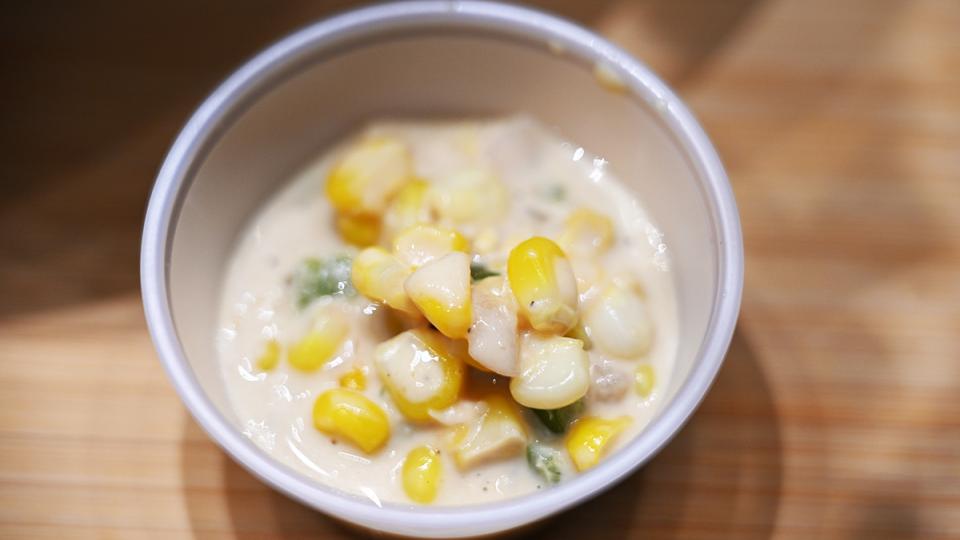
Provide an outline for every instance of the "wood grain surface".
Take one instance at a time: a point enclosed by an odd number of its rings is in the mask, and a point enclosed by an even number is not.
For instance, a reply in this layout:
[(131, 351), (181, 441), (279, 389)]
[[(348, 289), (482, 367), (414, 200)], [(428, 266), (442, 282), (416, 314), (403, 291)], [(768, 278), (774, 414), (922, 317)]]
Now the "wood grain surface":
[[(747, 273), (742, 315), (728, 359), (706, 401), (680, 436), (645, 468), (609, 493), (556, 519), (534, 534), (553, 539), (960, 538), (960, 2), (953, 0), (855, 0), (609, 1), (539, 3), (597, 29), (649, 63), (689, 102), (713, 138), (729, 169), (741, 210), (746, 244)], [(154, 173), (178, 128), (213, 85), (257, 49), (297, 27), (345, 5), (338, 2), (74, 2), (6, 4), (0, 21), (0, 108), (0, 538), (346, 538), (354, 534), (257, 482), (213, 445), (184, 411), (158, 364), (145, 329), (138, 293), (138, 244), (143, 210)]]

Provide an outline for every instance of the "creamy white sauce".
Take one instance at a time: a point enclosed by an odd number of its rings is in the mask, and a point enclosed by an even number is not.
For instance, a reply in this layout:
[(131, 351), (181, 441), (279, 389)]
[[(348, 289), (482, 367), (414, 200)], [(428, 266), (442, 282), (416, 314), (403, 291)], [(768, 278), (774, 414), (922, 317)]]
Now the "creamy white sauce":
[[(292, 271), (304, 258), (356, 253), (356, 249), (342, 242), (332, 227), (333, 212), (322, 191), (335, 148), (294, 177), (254, 218), (240, 240), (228, 268), (221, 299), (220, 326), (216, 339), (222, 371), (233, 409), (247, 436), (277, 460), (318, 481), (374, 501), (409, 502), (398, 479), (402, 460), (412, 448), (426, 443), (444, 449), (444, 426), (413, 427), (406, 423), (380, 385), (372, 365), (374, 347), (397, 333), (384, 315), (384, 308), (362, 297), (324, 297), (300, 311), (287, 281)], [(641, 360), (618, 360), (591, 349), (590, 362), (628, 374), (630, 389), (621, 401), (607, 403), (589, 397), (587, 413), (602, 416), (631, 415), (633, 423), (616, 441), (614, 452), (644, 428), (658, 408), (672, 371), (677, 342), (675, 292), (666, 245), (635, 196), (622, 186), (604, 159), (561, 139), (527, 117), (515, 117), (488, 122), (422, 123), (379, 123), (367, 131), (398, 137), (410, 146), (417, 175), (431, 182), (440, 182), (466, 167), (482, 167), (496, 173), (508, 192), (505, 214), (490, 224), (461, 230), (467, 237), (482, 234), (499, 239), (499, 246), (482, 258), (492, 269), (503, 269), (510, 247), (535, 234), (556, 238), (567, 214), (578, 207), (588, 207), (614, 219), (616, 242), (609, 252), (594, 260), (572, 260), (576, 275), (591, 281), (601, 270), (614, 279), (630, 277), (642, 283), (655, 329), (653, 349)], [(337, 385), (337, 378), (354, 367), (366, 371), (368, 385), (364, 394), (385, 409), (392, 421), (392, 435), (386, 447), (372, 456), (317, 431), (312, 424), (312, 406), (318, 394)], [(435, 505), (462, 505), (517, 497), (549, 486), (529, 468), (523, 455), (460, 472), (449, 458), (443, 459), (443, 480)], [(350, 337), (333, 358), (315, 373), (301, 373), (291, 368), (284, 359), (269, 373), (260, 372), (254, 364), (270, 338), (285, 344), (294, 343), (308, 331), (314, 314), (323, 309), (340, 309), (350, 321)], [(644, 400), (633, 391), (633, 370), (639, 361), (653, 365), (658, 380), (652, 394)], [(531, 436), (562, 450), (562, 439), (551, 436), (530, 416)], [(581, 304), (596, 294), (596, 287), (581, 293)], [(565, 477), (574, 475), (568, 462)]]

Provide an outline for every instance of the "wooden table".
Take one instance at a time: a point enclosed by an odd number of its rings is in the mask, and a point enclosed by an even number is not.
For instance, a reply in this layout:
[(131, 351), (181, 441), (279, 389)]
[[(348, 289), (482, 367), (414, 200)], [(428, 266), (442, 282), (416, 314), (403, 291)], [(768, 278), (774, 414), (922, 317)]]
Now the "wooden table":
[[(543, 3), (606, 34), (651, 64), (688, 100), (718, 145), (738, 195), (746, 242), (747, 274), (742, 317), (727, 361), (710, 395), (680, 436), (639, 473), (612, 491), (546, 525), (543, 538), (960, 538), (960, 2), (953, 0), (749, 0), (689, 2), (615, 1)], [(231, 462), (199, 429), (181, 406), (155, 358), (144, 325), (138, 291), (137, 259), (140, 225), (148, 189), (167, 146), (196, 103), (233, 67), (264, 44), (341, 5), (337, 3), (206, 2), (8, 5), (0, 22), (3, 59), (0, 212), (0, 538), (346, 537), (350, 534), (314, 512), (273, 492)]]

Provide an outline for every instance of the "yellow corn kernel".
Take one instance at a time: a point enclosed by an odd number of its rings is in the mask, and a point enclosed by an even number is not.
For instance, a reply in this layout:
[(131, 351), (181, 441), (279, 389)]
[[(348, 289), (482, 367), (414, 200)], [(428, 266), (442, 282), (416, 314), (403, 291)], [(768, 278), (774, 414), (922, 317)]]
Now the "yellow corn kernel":
[(635, 373), (635, 389), (638, 395), (643, 398), (646, 398), (650, 396), (655, 386), (656, 379), (654, 369), (652, 365), (644, 363), (637, 366)]
[(581, 208), (572, 212), (565, 221), (564, 227), (559, 239), (559, 244), (569, 253), (581, 256), (593, 256), (601, 254), (609, 248), (613, 241), (614, 229), (611, 219), (604, 215), (586, 208)]
[(510, 286), (518, 301), (519, 308), (533, 328), (541, 331), (562, 334), (567, 332), (578, 320), (578, 298), (576, 281), (570, 264), (562, 250), (553, 241), (543, 237), (532, 237), (513, 248), (508, 257), (507, 272)]
[(480, 417), (467, 424), (461, 424), (453, 428), (451, 437), (454, 459), (460, 469), (467, 469), (480, 464), (496, 460), (510, 458), (522, 453), (527, 444), (527, 433), (517, 408), (510, 400), (499, 394), (492, 394), (483, 399), (487, 409)]
[(326, 186), (326, 193), (332, 205), (340, 212), (346, 214), (362, 214), (379, 215), (384, 209), (388, 201), (411, 175), (410, 153), (404, 143), (396, 139), (385, 137), (372, 137), (347, 150), (345, 154), (329, 173)]
[(280, 344), (275, 340), (269, 340), (265, 346), (264, 352), (259, 356), (256, 362), (256, 367), (262, 371), (271, 371), (278, 365), (280, 357), (281, 349)]
[(411, 314), (420, 314), (404, 290), (403, 284), (412, 272), (410, 268), (381, 247), (369, 247), (357, 254), (353, 262), (351, 277), (354, 287), (362, 294), (372, 299), (383, 302), (392, 308)]
[(425, 224), (417, 224), (403, 230), (395, 237), (393, 245), (396, 256), (403, 262), (412, 267), (419, 267), (428, 262), (454, 251), (465, 252), (469, 251), (469, 244), (465, 237), (453, 230)]
[(455, 223), (480, 222), (494, 222), (503, 215), (507, 204), (507, 194), (501, 182), (488, 171), (477, 169), (464, 169), (432, 185), (431, 199), (435, 210), (440, 217)]
[(341, 437), (348, 440), (367, 453), (371, 453), (383, 446), (390, 436), (390, 425), (388, 417), (382, 408), (358, 391), (340, 388), (325, 391), (318, 396), (313, 409), (313, 419), (316, 429), (328, 435)]
[(401, 231), (419, 223), (427, 223), (431, 221), (431, 212), (428, 197), (429, 183), (420, 179), (415, 179), (406, 183), (397, 193), (388, 206), (384, 214), (383, 219), (385, 238), (390, 241), (397, 234)]
[(377, 346), (374, 356), (375, 367), (382, 382), (400, 411), (407, 419), (417, 422), (431, 422), (430, 411), (444, 409), (457, 401), (464, 382), (466, 370), (463, 359), (466, 355), (464, 343), (451, 341), (438, 333), (425, 328), (420, 328), (403, 332)]
[(611, 443), (632, 421), (630, 417), (624, 416), (613, 419), (606, 419), (598, 417), (587, 417), (577, 420), (573, 425), (566, 439), (565, 444), (569, 454), (578, 471), (583, 471), (596, 465)]
[(381, 226), (379, 217), (368, 215), (361, 215), (339, 214), (336, 219), (335, 224), (338, 232), (345, 241), (353, 245), (360, 247), (366, 247), (376, 244), (379, 239)]
[(307, 372), (314, 371), (330, 359), (340, 348), (347, 336), (349, 329), (347, 322), (337, 314), (328, 312), (320, 315), (315, 322), (312, 330), (298, 342), (289, 348), (288, 355), (288, 360), (292, 366), (299, 370)]
[(409, 499), (422, 504), (428, 504), (435, 499), (441, 483), (443, 469), (439, 452), (426, 444), (415, 448), (410, 451), (403, 462), (401, 474), (403, 488)]
[(423, 315), (444, 335), (451, 338), (465, 338), (472, 322), (470, 259), (466, 253), (458, 252), (451, 252), (439, 258), (429, 261), (415, 271), (404, 283), (404, 290)]
[(366, 377), (363, 371), (355, 368), (345, 373), (337, 380), (340, 387), (353, 390), (362, 391), (366, 389)]

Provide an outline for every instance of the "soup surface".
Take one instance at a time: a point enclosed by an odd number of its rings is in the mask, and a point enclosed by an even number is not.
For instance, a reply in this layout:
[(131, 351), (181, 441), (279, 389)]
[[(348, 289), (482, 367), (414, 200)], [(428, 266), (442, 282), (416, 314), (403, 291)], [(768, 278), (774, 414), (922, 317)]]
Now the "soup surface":
[(667, 246), (638, 201), (615, 176), (607, 162), (524, 116), (482, 121), (377, 123), (320, 157), (263, 206), (239, 240), (226, 274), (216, 343), (231, 404), (248, 437), (277, 460), (318, 481), (377, 502), (459, 505), (500, 500), (548, 488), (588, 469), (638, 434), (655, 414), (673, 367), (677, 336), (674, 289)]

